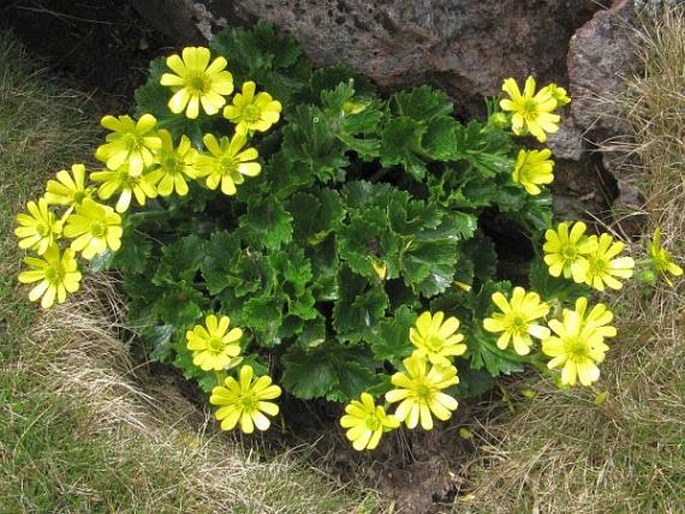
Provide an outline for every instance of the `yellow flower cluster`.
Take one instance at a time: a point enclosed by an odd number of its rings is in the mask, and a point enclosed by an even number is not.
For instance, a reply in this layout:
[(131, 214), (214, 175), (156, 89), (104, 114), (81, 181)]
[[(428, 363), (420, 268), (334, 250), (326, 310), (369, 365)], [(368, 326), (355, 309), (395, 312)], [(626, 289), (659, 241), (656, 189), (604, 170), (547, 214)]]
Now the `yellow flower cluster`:
[[(262, 171), (257, 150), (247, 146), (249, 138), (256, 132), (264, 132), (280, 120), (281, 104), (265, 92), (256, 93), (256, 84), (248, 80), (224, 112), (224, 117), (235, 125), (233, 137), (217, 137), (208, 133), (203, 136), (204, 150), (195, 148), (185, 134), (176, 142), (170, 132), (159, 127), (156, 117), (146, 113), (135, 119), (127, 115), (102, 117), (101, 124), (108, 132), (105, 142), (96, 149), (95, 157), (105, 168), (87, 173), (84, 164), (73, 164), (71, 171), (62, 170), (48, 182), (44, 196), (27, 204), (27, 212), (18, 215), (15, 233), (19, 239), (19, 247), (36, 253), (23, 260), (29, 269), (18, 276), (21, 283), (37, 283), (28, 295), (32, 301), (40, 300), (44, 309), (65, 301), (68, 293), (78, 290), (81, 278), (76, 256), (89, 260), (109, 250), (119, 250), (123, 233), (121, 215), (129, 209), (133, 200), (143, 207), (149, 198), (188, 194), (190, 180), (199, 180), (208, 188), (214, 190), (220, 187), (223, 194), (234, 195), (245, 177), (254, 177)], [(226, 96), (233, 92), (233, 77), (225, 68), (227, 63), (221, 56), (210, 63), (210, 50), (203, 47), (190, 47), (166, 60), (172, 73), (163, 73), (160, 83), (171, 88), (173, 93), (168, 105), (171, 112), (195, 119), (200, 115), (200, 108), (208, 115), (217, 114), (226, 103)], [(68, 250), (61, 250), (60, 242), (65, 239), (71, 240)], [(114, 208), (96, 200), (103, 201), (115, 198)]]
[(443, 312), (439, 311), (434, 314), (423, 312), (409, 332), (409, 339), (416, 348), (411, 356), (402, 361), (405, 371), (399, 371), (392, 375), (391, 383), (396, 387), (385, 394), (385, 399), (388, 404), (398, 403), (393, 414), (387, 414), (385, 406), (376, 405), (373, 397), (367, 392), (362, 393), (360, 400), (354, 400), (345, 407), (345, 414), (340, 421), (341, 426), (347, 429), (346, 435), (356, 450), (372, 449), (376, 448), (383, 433), (398, 428), (403, 421), (410, 430), (416, 428), (419, 422), (424, 430), (433, 429), (433, 416), (442, 421), (448, 420), (458, 405), (457, 399), (442, 391), (458, 383), (457, 370), (452, 361), (455, 356), (463, 355), (468, 347), (462, 343), (464, 336), (456, 332), (461, 324), (455, 316), (446, 319)]
[[(492, 114), (491, 120), (498, 126), (507, 126), (510, 122), (513, 133), (517, 135), (531, 135), (543, 144), (547, 139), (547, 134), (558, 132), (560, 116), (552, 112), (571, 101), (564, 88), (552, 83), (535, 92), (536, 84), (534, 77), (527, 77), (522, 93), (514, 78), (508, 78), (503, 81), (502, 89), (508, 96), (500, 100), (499, 106), (504, 112), (499, 111)], [(531, 195), (539, 195), (542, 191), (540, 186), (550, 184), (553, 180), (554, 161), (550, 159), (552, 153), (548, 148), (541, 150), (520, 150), (515, 163), (512, 178), (514, 183), (524, 188)]]
[(616, 278), (627, 279), (633, 275), (635, 262), (632, 258), (627, 256), (619, 257), (625, 248), (625, 243), (615, 240), (608, 232), (600, 235), (586, 235), (587, 226), (582, 222), (575, 222), (570, 228), (567, 222), (558, 224), (556, 230), (548, 229), (545, 234), (545, 241), (543, 248), (545, 253), (544, 260), (548, 267), (550, 274), (555, 277), (563, 276), (577, 283), (584, 283), (600, 291), (604, 291), (606, 287), (613, 289), (621, 289), (622, 283)]
[(515, 287), (509, 300), (500, 292), (492, 294), (492, 301), (499, 310), (483, 320), (483, 326), (487, 332), (500, 334), (496, 344), (500, 350), (506, 350), (512, 341), (515, 353), (522, 356), (528, 355), (533, 347), (535, 338), (540, 341), (542, 354), (553, 358), (547, 364), (549, 369), (562, 367), (561, 383), (567, 385), (575, 385), (578, 378), (582, 385), (589, 385), (599, 378), (599, 370), (596, 365), (604, 360), (604, 355), (609, 348), (604, 343), (604, 338), (616, 336), (616, 329), (608, 325), (613, 318), (612, 313), (602, 303), (596, 304), (586, 316), (588, 298), (581, 297), (576, 302), (574, 311), (563, 309), (560, 319), (554, 318), (546, 322), (547, 326), (542, 325), (550, 310), (550, 306), (542, 301), (536, 292), (527, 292), (521, 287)]
[(186, 344), (193, 357), (193, 364), (205, 371), (213, 371), (217, 373), (218, 385), (211, 390), (210, 403), (219, 407), (214, 415), (220, 421), (222, 430), (232, 430), (238, 425), (243, 433), (252, 434), (255, 427), (260, 430), (268, 430), (271, 421), (264, 415), (275, 416), (279, 411), (278, 405), (270, 401), (282, 395), (280, 387), (272, 384), (271, 378), (267, 375), (254, 379), (254, 369), (249, 365), (243, 365), (238, 372), (238, 380), (230, 376), (225, 377), (224, 372), (237, 366), (242, 362), (240, 341), (244, 331), (235, 327), (229, 330), (231, 319), (227, 316), (218, 317), (213, 314), (208, 314), (203, 324), (199, 324), (186, 332)]

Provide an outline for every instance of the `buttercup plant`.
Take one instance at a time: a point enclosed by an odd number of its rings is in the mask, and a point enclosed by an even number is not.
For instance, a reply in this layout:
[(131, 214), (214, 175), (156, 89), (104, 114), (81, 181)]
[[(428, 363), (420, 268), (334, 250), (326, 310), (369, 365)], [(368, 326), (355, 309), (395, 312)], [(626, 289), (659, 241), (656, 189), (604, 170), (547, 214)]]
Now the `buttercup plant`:
[[(94, 153), (102, 168), (89, 170), (79, 163), (48, 181), (45, 194), (17, 217), (18, 244), (30, 253), (18, 280), (33, 285), (28, 298), (48, 308), (79, 289), (84, 264), (92, 271), (111, 269), (118, 273), (129, 302), (129, 324), (137, 334), (135, 353), (175, 365), (208, 394), (223, 430), (266, 430), (280, 411), (276, 398), (321, 399), (342, 403), (340, 424), (355, 450), (374, 450), (385, 434), (400, 427), (429, 429), (452, 416), (460, 401), (489, 389), (496, 378), (533, 366), (567, 386), (595, 383), (608, 348), (605, 340), (616, 335), (610, 310), (602, 303), (590, 304), (591, 290), (616, 289), (644, 264), (663, 276), (683, 273), (655, 235), (644, 263), (623, 255), (625, 245), (608, 234), (590, 235), (584, 223), (552, 223), (550, 191), (554, 165), (550, 149), (526, 149), (520, 136), (532, 135), (541, 143), (558, 128), (558, 110), (570, 101), (564, 89), (553, 83), (539, 89), (529, 76), (522, 92), (513, 77), (504, 79), (503, 98), (487, 100), (488, 120), (456, 120), (451, 99), (426, 85), (382, 97), (368, 80), (341, 66), (313, 69), (292, 39), (278, 37), (269, 24), (258, 24), (253, 30), (231, 29), (217, 35), (208, 48), (193, 47), (151, 63), (149, 81), (136, 93), (136, 113), (105, 116), (100, 123), (111, 132)], [(500, 222), (524, 240), (545, 242), (534, 258), (505, 261), (510, 252), (490, 227)], [(517, 284), (502, 272), (514, 268)], [(518, 284), (527, 272), (528, 285)]]

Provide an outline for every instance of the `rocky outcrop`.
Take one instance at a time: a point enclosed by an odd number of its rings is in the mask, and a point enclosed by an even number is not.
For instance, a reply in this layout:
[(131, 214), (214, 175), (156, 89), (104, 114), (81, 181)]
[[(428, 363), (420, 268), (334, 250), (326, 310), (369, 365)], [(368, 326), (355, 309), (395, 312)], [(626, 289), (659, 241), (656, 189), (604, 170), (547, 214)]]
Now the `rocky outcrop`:
[[(219, 0), (200, 2), (173, 0), (174, 8), (169, 10), (166, 0), (138, 0), (136, 4), (148, 14), (173, 11), (177, 18), (207, 18), (206, 13), (211, 13), (220, 25), (222, 19), (229, 24), (249, 23), (258, 19), (269, 20), (282, 30), (291, 33), (299, 40), (309, 58), (317, 65), (343, 62), (370, 77), (382, 88), (394, 89), (427, 82), (441, 87), (456, 98), (477, 99), (480, 107), (482, 94), (499, 94), (503, 77), (534, 75), (543, 81), (552, 80), (563, 82), (569, 37), (601, 8), (595, 0), (389, 0)], [(165, 23), (167, 29), (179, 24)]]

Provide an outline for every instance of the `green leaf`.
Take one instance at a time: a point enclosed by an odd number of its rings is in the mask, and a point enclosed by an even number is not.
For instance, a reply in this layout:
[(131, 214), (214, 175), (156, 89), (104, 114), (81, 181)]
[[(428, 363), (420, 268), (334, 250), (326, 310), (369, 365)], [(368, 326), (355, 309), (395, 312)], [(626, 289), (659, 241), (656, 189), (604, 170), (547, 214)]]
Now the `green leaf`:
[(444, 92), (432, 89), (430, 86), (425, 85), (409, 90), (401, 91), (394, 94), (391, 98), (391, 105), (394, 111), (400, 116), (404, 116), (417, 121), (427, 122), (438, 116), (452, 115), (453, 105), (451, 100)]
[(152, 242), (150, 238), (141, 233), (132, 226), (125, 226), (120, 249), (113, 255), (111, 266), (119, 269), (121, 273), (138, 274), (143, 274), (151, 263), (149, 262), (153, 246)]
[(434, 159), (442, 161), (457, 160), (463, 157), (461, 150), (458, 146), (456, 132), (460, 128), (460, 124), (451, 116), (440, 116), (432, 120), (422, 138), (421, 144), (427, 155)]
[(247, 213), (240, 217), (240, 226), (238, 233), (242, 239), (250, 245), (257, 248), (277, 249), (291, 241), (293, 231), (292, 224), (292, 216), (284, 208), (280, 201), (273, 198), (261, 198), (248, 203)]
[(401, 164), (409, 175), (418, 181), (422, 180), (426, 173), (427, 169), (420, 155), (422, 151), (421, 140), (426, 130), (424, 126), (414, 119), (407, 117), (397, 117), (389, 120), (383, 129), (381, 147), (381, 164), (386, 167)]
[(345, 149), (343, 145), (336, 137), (332, 129), (333, 125), (338, 122), (337, 115), (332, 118), (316, 106), (298, 105), (289, 117), (287, 126), (283, 128), (284, 139), (282, 152), (290, 160), (296, 161), (310, 171), (312, 175), (317, 177), (324, 182), (332, 180), (341, 181), (344, 177), (344, 170), (349, 164), (349, 160), (345, 154)]
[(480, 327), (476, 327), (469, 335), (468, 342), (471, 360), (471, 368), (478, 370), (484, 368), (492, 377), (496, 377), (502, 374), (507, 375), (514, 373), (522, 372), (524, 368), (523, 364), (514, 352), (513, 347), (504, 351), (497, 348), (494, 336), (483, 331)]
[(298, 346), (291, 346), (282, 358), (283, 366), (283, 373), (281, 381), (284, 387), (297, 397), (304, 400), (324, 397), (332, 401), (347, 401), (357, 397), (364, 391), (377, 383), (373, 361), (368, 353), (360, 347), (349, 347), (335, 342), (327, 341), (311, 349), (305, 349)]
[(234, 234), (224, 231), (217, 231), (211, 235), (210, 239), (204, 246), (204, 258), (200, 268), (208, 290), (211, 295), (216, 295), (229, 286), (236, 286), (239, 280), (235, 278), (235, 273), (232, 263), (232, 257), (241, 251), (239, 238)]
[(377, 323), (384, 318), (389, 302), (387, 295), (379, 286), (371, 286), (366, 279), (354, 273), (348, 267), (342, 267), (338, 276), (338, 284), (340, 296), (333, 309), (333, 323), (338, 336), (353, 340), (357, 340), (366, 336)]
[(283, 299), (278, 297), (270, 296), (262, 296), (248, 299), (245, 303), (241, 312), (236, 314), (236, 324), (248, 327), (254, 330), (255, 334), (255, 341), (260, 347), (269, 348), (281, 343), (280, 339), (277, 335), (283, 319)]
[(308, 192), (300, 192), (293, 195), (286, 201), (286, 208), (292, 217), (293, 236), (296, 241), (312, 244), (317, 244), (326, 239), (331, 232), (337, 228), (345, 215), (338, 191), (325, 188)]
[(204, 241), (194, 234), (190, 234), (181, 238), (170, 244), (161, 247), (162, 255), (157, 270), (152, 280), (155, 284), (162, 285), (166, 283), (174, 283), (180, 281), (193, 282), (196, 274), (199, 269), (204, 256), (203, 246)]
[(455, 386), (455, 395), (459, 398), (464, 399), (473, 398), (482, 394), (490, 390), (493, 386), (495, 382), (490, 374), (484, 371), (470, 368), (463, 359), (458, 359), (455, 363), (458, 370), (459, 383)]
[(406, 282), (416, 293), (420, 293), (427, 297), (433, 296), (444, 291), (451, 285), (454, 275), (459, 256), (458, 245), (465, 220), (460, 224), (458, 218), (453, 219), (446, 219), (440, 226), (433, 230), (426, 230), (417, 234), (415, 238), (409, 241), (403, 250), (400, 263), (401, 273)]
[(184, 282), (177, 282), (179, 283), (165, 285), (160, 296), (154, 301), (154, 310), (164, 324), (169, 324), (175, 327), (182, 327), (194, 324), (199, 319), (202, 317), (203, 311), (202, 307), (205, 303), (203, 294)]
[(395, 367), (399, 367), (402, 359), (410, 355), (415, 348), (411, 343), (409, 337), (409, 330), (414, 325), (417, 315), (406, 306), (402, 306), (396, 312), (392, 319), (382, 321), (376, 325), (368, 337), (374, 358), (381, 361), (386, 360), (390, 361)]

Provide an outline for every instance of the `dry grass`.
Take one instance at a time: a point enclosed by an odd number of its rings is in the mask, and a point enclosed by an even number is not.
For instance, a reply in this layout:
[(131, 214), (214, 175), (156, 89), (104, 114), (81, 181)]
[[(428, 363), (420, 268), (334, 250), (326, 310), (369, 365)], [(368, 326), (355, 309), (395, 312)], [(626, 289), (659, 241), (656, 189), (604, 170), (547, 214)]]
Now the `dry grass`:
[[(479, 460), (472, 465), (477, 480), (473, 498), (459, 503), (460, 512), (563, 512), (584, 513), (607, 512), (685, 512), (685, 336), (685, 285), (682, 281), (674, 290), (662, 285), (653, 290), (636, 282), (625, 286), (619, 297), (603, 299), (612, 302), (620, 335), (614, 341), (595, 391), (576, 389), (559, 393), (550, 382), (539, 383), (535, 400), (513, 416), (504, 416), (485, 423), (481, 428), (481, 436), (487, 444)], [(685, 14), (671, 9), (655, 22), (647, 22), (635, 32), (637, 49), (646, 69), (643, 76), (629, 78), (627, 93), (614, 104), (634, 131), (634, 143), (629, 149), (642, 163), (632, 171), (631, 181), (639, 186), (646, 199), (644, 210), (648, 215), (647, 234), (657, 226), (663, 229), (666, 245), (680, 258), (685, 255), (685, 119)], [(601, 391), (609, 394), (605, 403), (595, 404), (595, 394)]]
[[(172, 386), (160, 384), (160, 377), (149, 377), (144, 369), (133, 370), (126, 346), (116, 335), (118, 327), (110, 321), (118, 318), (119, 301), (111, 280), (96, 276), (87, 282), (73, 304), (56, 307), (41, 318), (31, 336), (31, 350), (43, 355), (43, 364), (26, 370), (38, 379), (50, 381), (48, 387), (58, 395), (88, 406), (88, 415), (82, 426), (73, 428), (87, 437), (105, 439), (114, 460), (112, 467), (129, 466), (125, 476), (136, 480), (126, 487), (129, 497), (117, 507), (132, 512), (179, 512), (330, 513), (368, 512), (374, 501), (336, 491), (333, 481), (304, 469), (302, 456), (286, 454), (267, 460), (245, 452), (235, 439), (218, 432), (210, 412), (202, 413)], [(84, 488), (83, 494), (95, 493)]]

